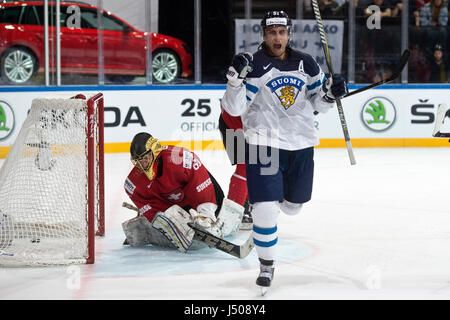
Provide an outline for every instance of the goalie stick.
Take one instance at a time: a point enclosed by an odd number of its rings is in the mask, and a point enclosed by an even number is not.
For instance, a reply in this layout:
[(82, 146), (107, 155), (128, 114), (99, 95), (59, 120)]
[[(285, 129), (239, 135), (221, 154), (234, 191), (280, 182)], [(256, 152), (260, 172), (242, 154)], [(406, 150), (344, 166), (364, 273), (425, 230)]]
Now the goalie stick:
[[(211, 247), (215, 248), (226, 253), (241, 259), (246, 257), (250, 253), (254, 246), (252, 234), (242, 245), (237, 245), (232, 243), (228, 241), (215, 236), (207, 232), (201, 230), (196, 227), (191, 223), (187, 223), (195, 232), (194, 239), (204, 243)], [(126, 202), (123, 202), (122, 206), (131, 210), (138, 212), (138, 217), (140, 214), (138, 208)]]
[(447, 111), (447, 105), (443, 103), (439, 104), (436, 116), (435, 126), (432, 135), (433, 137), (446, 138), (450, 137), (450, 133), (441, 133), (440, 130), (444, 122), (446, 116), (450, 118), (450, 110)]
[[(333, 76), (333, 72), (330, 53), (326, 37), (324, 25), (321, 16), (317, 0), (312, 0), (313, 9), (320, 35), (322, 45), (326, 62), (328, 67), (328, 70), (331, 76)], [(348, 154), (350, 159), (351, 165), (355, 165), (356, 163), (347, 126), (341, 101), (341, 99), (336, 99), (335, 102), (336, 102), (340, 120), (347, 148)]]
[(409, 50), (405, 50), (402, 55), (398, 65), (396, 69), (392, 74), (390, 77), (367, 86), (353, 91), (345, 95), (343, 98), (345, 98), (362, 92), (382, 85), (393, 81), (399, 77), (402, 71), (406, 65), (408, 61), (410, 55), (410, 51)]

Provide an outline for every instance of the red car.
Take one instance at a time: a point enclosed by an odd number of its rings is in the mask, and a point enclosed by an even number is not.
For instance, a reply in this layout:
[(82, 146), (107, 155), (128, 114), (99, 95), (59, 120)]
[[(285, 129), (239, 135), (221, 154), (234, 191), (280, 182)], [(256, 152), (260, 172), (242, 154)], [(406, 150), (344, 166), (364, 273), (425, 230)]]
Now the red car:
[[(26, 84), (36, 72), (43, 72), (45, 67), (44, 50), (44, 1), (39, 1), (16, 2), (0, 4), (0, 67), (1, 77), (4, 82), (15, 84)], [(76, 74), (98, 74), (98, 23), (96, 7), (78, 2), (62, 2), (60, 8), (61, 16), (61, 72)], [(147, 44), (146, 37), (149, 33), (140, 31), (107, 11), (103, 11), (103, 40), (104, 74), (113, 81), (128, 82), (138, 76), (145, 76), (146, 70), (146, 52)], [(153, 82), (170, 83), (178, 77), (189, 77), (193, 72), (189, 69), (193, 58), (187, 51), (187, 45), (181, 40), (152, 32), (152, 56)], [(56, 71), (55, 30), (54, 24), (56, 13), (55, 3), (49, 1), (49, 26), (49, 39), (50, 55), (49, 68), (50, 72)]]

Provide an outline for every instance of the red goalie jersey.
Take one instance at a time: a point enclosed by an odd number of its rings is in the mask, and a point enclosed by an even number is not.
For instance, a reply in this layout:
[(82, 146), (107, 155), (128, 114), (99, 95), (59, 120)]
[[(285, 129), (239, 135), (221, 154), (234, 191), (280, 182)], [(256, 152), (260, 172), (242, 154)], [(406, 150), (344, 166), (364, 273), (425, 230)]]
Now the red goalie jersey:
[(191, 207), (196, 210), (199, 205), (205, 203), (212, 203), (217, 205), (216, 216), (221, 206), (224, 196), (222, 190), (218, 184), (202, 163), (196, 154), (184, 148), (173, 146), (164, 146), (163, 149), (156, 158), (154, 166), (155, 170), (154, 178), (150, 181), (146, 174), (136, 167), (131, 171), (126, 180), (124, 185), (126, 193), (144, 216), (145, 216), (151, 223), (157, 212), (163, 212), (173, 205), (176, 204), (188, 211)]

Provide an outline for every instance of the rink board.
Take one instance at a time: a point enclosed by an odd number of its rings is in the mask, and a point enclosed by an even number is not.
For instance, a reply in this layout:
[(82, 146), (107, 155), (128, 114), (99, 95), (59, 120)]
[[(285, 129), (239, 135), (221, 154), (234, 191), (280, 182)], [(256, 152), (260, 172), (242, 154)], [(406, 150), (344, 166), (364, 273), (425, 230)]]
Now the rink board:
[[(0, 112), (0, 157), (5, 157), (18, 134), (34, 98), (52, 95), (74, 95), (80, 93), (91, 94), (102, 91), (105, 99), (105, 152), (128, 152), (131, 139), (137, 132), (146, 131), (159, 138), (165, 144), (182, 145), (194, 150), (212, 150), (223, 149), (218, 126), (218, 118), (220, 114), (220, 100), (224, 95), (225, 85), (182, 85), (180, 86), (128, 86), (32, 87), (22, 87), (0, 88), (0, 103), (4, 116)], [(445, 103), (450, 106), (450, 85), (386, 85), (343, 99), (342, 103), (353, 147), (450, 147), (449, 139), (432, 138), (438, 104)], [(335, 108), (326, 113), (317, 115), (315, 123), (320, 139), (320, 147), (345, 147), (342, 130), (337, 109)], [(362, 87), (354, 85), (349, 87), (352, 90)]]

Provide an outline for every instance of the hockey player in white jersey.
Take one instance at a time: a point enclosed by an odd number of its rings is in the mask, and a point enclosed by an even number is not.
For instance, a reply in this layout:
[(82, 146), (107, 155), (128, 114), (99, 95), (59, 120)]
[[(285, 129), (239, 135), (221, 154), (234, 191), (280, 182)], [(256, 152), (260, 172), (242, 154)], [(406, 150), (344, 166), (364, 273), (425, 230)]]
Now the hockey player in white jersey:
[(264, 289), (271, 285), (274, 273), (275, 250), (278, 239), (277, 230), (277, 220), (280, 210), (288, 215), (295, 215), (299, 213), (304, 203), (311, 199), (314, 164), (314, 147), (320, 143), (314, 124), (314, 112), (326, 112), (333, 107), (335, 99), (344, 96), (348, 91), (344, 78), (340, 74), (327, 79), (317, 62), (309, 55), (293, 49), (289, 45), (292, 23), (287, 14), (282, 11), (271, 11), (266, 14), (260, 23), (263, 42), (255, 54), (241, 53), (233, 57), (232, 63), (227, 73), (227, 87), (222, 102), (223, 108), (233, 116), (242, 116), (246, 142), (246, 159), (247, 183), (253, 218), (253, 238), (260, 262), (260, 273), (255, 283)]

